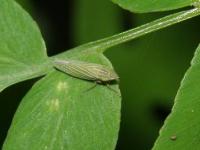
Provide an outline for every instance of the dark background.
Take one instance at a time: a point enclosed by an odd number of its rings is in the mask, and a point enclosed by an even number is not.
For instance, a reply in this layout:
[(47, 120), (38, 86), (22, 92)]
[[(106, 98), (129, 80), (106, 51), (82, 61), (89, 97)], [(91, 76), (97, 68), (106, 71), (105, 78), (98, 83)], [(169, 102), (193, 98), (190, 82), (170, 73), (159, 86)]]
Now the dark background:
[[(135, 40), (113, 48), (107, 51), (105, 55), (110, 59), (119, 75), (121, 79), (120, 86), (122, 93), (122, 111), (121, 126), (116, 150), (143, 150), (150, 149), (158, 135), (159, 130), (170, 111), (173, 101), (181, 80), (186, 70), (190, 65), (190, 61), (199, 42), (200, 36), (200, 17), (198, 17), (145, 36)], [(134, 14), (122, 9), (108, 0), (82, 0), (70, 1), (62, 0), (52, 1), (26, 0), (18, 0), (37, 22), (45, 39), (49, 57), (84, 43), (95, 40), (121, 32), (140, 25), (155, 19), (166, 15), (173, 12), (142, 14)], [(38, 78), (32, 80), (20, 83), (6, 89), (0, 95), (1, 102), (0, 109), (0, 142), (3, 143), (14, 113), (22, 98)]]

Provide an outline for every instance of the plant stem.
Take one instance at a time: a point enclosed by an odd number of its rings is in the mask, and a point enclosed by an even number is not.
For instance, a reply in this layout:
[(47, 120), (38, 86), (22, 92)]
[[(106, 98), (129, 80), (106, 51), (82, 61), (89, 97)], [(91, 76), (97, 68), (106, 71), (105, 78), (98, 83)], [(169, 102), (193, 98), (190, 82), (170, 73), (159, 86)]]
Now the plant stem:
[(158, 30), (169, 26), (183, 21), (194, 17), (200, 15), (200, 8), (197, 7), (189, 10), (183, 11), (173, 14), (167, 16), (156, 20), (146, 24), (140, 26), (130, 30), (117, 34), (113, 36), (109, 37), (99, 40), (92, 42), (90, 42), (80, 46), (74, 48), (69, 51), (67, 51), (52, 57), (52, 59), (59, 58), (63, 58), (61, 57), (68, 58), (66, 57), (70, 58), (74, 56), (74, 52), (75, 53), (78, 55), (82, 55), (83, 54), (79, 52), (82, 52), (91, 51), (95, 50), (99, 52), (103, 52), (109, 48), (131, 40), (142, 36), (147, 34)]
[(147, 34), (158, 30), (169, 26), (183, 21), (199, 15), (200, 15), (200, 8), (194, 8), (192, 9), (176, 13), (156, 20), (151, 22), (135, 28), (121, 33), (113, 36), (109, 37), (93, 42), (91, 42), (85, 45), (84, 46), (96, 49), (99, 51), (104, 51), (109, 48), (120, 44), (131, 40), (142, 36)]

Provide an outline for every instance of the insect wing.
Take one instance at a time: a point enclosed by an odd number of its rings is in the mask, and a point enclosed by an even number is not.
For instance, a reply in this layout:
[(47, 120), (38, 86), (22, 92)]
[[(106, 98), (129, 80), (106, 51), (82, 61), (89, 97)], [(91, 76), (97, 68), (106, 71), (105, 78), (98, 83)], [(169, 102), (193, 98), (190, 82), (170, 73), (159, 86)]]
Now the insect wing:
[(102, 65), (97, 64), (93, 63), (89, 63), (80, 61), (71, 60), (67, 61), (62, 60), (59, 60), (55, 61), (55, 67), (60, 70), (72, 76), (82, 79), (98, 81), (105, 81), (103, 82), (114, 80), (118, 80), (119, 77), (118, 76), (114, 71), (114, 70), (108, 68)]
[(95, 76), (95, 78), (101, 81), (105, 81), (103, 82), (114, 80), (118, 80), (119, 78), (117, 74), (116, 74), (114, 70), (111, 69), (101, 65), (95, 64), (88, 64), (87, 68), (88, 72), (90, 72), (91, 75), (93, 72), (93, 76)]

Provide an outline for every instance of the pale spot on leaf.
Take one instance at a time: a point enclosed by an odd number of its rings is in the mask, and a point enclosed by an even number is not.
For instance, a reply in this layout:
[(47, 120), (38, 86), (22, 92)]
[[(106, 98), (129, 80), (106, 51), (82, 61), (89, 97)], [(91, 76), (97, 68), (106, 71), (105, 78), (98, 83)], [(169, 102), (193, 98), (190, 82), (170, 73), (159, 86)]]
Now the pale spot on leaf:
[(57, 90), (60, 91), (68, 89), (67, 88), (67, 83), (65, 82), (60, 81), (57, 85)]
[(55, 111), (59, 110), (60, 106), (60, 104), (59, 99), (53, 99), (51, 100), (46, 103), (49, 108), (49, 110), (54, 111)]

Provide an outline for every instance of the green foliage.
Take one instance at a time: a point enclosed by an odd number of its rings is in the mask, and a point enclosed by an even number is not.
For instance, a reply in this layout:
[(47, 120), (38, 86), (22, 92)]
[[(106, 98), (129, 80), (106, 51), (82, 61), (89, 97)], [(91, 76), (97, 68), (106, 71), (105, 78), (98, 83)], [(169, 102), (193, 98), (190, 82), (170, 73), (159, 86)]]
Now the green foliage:
[[(89, 91), (86, 91), (94, 85), (94, 83), (78, 79), (76, 79), (58, 71), (53, 71), (44, 78), (36, 83), (23, 100), (15, 116), (6, 141), (4, 145), (5, 150), (10, 149), (23, 150), (32, 149), (30, 150), (47, 149), (70, 149), (81, 149), (85, 150), (92, 149), (106, 149), (104, 150), (114, 149), (116, 143), (119, 126), (120, 110), (120, 99), (119, 95), (102, 85), (99, 85), (95, 88)], [(90, 60), (112, 67), (104, 56), (97, 54), (92, 54), (80, 57), (85, 60)], [(117, 90), (117, 85), (111, 86)]]
[[(102, 53), (106, 50), (111, 47), (138, 37), (193, 17), (200, 14), (200, 9), (193, 9), (173, 14), (136, 28), (120, 34), (80, 46), (51, 58), (47, 57), (46, 50), (41, 34), (34, 22), (26, 12), (12, 0), (0, 0), (0, 36), (0, 91), (13, 84), (39, 76), (46, 75), (36, 83), (23, 99), (15, 115), (4, 144), (3, 149), (8, 150), (24, 150), (28, 149), (32, 150), (45, 149), (64, 149), (75, 150), (84, 149), (89, 150), (98, 149), (109, 150), (114, 149), (117, 141), (120, 121), (120, 117), (121, 97), (104, 85), (100, 85), (88, 91), (95, 83), (79, 79), (72, 77), (53, 68), (52, 64), (52, 60), (61, 58), (65, 60), (72, 59), (90, 62), (107, 66), (112, 68), (112, 65)], [(153, 149), (175, 149), (182, 148), (186, 142), (192, 143), (198, 139), (198, 117), (198, 107), (197, 103), (198, 97), (199, 52), (200, 48), (198, 48), (191, 67), (186, 74), (176, 98), (176, 103), (170, 116), (167, 120)], [(193, 4), (193, 0), (161, 1), (152, 1), (148, 0), (144, 1), (112, 0), (125, 8), (137, 12), (144, 12), (161, 11), (175, 9)], [(88, 28), (85, 33), (84, 20), (79, 19), (82, 21), (83, 26), (77, 26), (79, 29), (76, 34), (78, 38), (77, 43), (82, 43), (97, 39), (97, 33), (102, 37), (106, 35), (100, 35), (103, 31), (104, 26), (98, 30), (98, 32), (93, 31), (93, 22), (91, 22), (91, 28)], [(120, 29), (116, 26), (112, 25), (113, 21), (112, 16), (103, 16), (100, 12), (96, 18), (103, 18), (104, 22), (109, 22), (110, 26), (105, 34), (112, 34)], [(106, 7), (105, 12), (114, 14), (118, 8), (111, 9), (111, 2), (104, 5), (104, 1), (98, 1), (98, 6)], [(137, 50), (134, 56), (125, 54), (137, 63)], [(111, 85), (111, 87), (120, 93), (118, 85)], [(146, 81), (149, 85), (158, 86), (154, 81)], [(146, 68), (146, 72), (152, 73), (148, 67), (152, 63), (148, 63)], [(89, 19), (96, 17), (88, 11), (82, 11), (92, 16)], [(132, 46), (124, 46), (123, 50), (132, 49)], [(133, 77), (127, 68), (126, 76)], [(135, 103), (131, 103), (141, 108), (140, 103), (136, 101)], [(140, 86), (138, 80), (133, 78), (134, 83)], [(145, 108), (153, 102), (152, 101), (143, 105)], [(83, 19), (82, 12), (78, 12), (78, 16)], [(163, 93), (167, 95), (172, 93), (172, 90)], [(195, 130), (190, 130), (191, 125), (195, 127)], [(84, 5), (86, 10), (92, 7)], [(135, 69), (140, 72), (141, 66)], [(137, 89), (139, 94), (138, 87), (134, 89), (136, 95)], [(145, 120), (141, 126), (146, 126)], [(92, 3), (92, 0), (88, 0), (87, 3)], [(141, 99), (146, 99), (145, 94)], [(161, 64), (157, 68), (162, 69)], [(190, 120), (190, 124), (187, 124), (187, 120)], [(145, 112), (139, 110), (141, 114)], [(187, 147), (192, 147), (188, 143)], [(152, 123), (149, 128), (153, 127)], [(199, 145), (196, 143), (198, 149)]]
[(199, 0), (111, 0), (116, 3), (122, 7), (128, 10), (135, 12), (142, 13), (149, 12), (164, 11), (171, 10), (184, 7), (193, 5), (194, 1), (195, 2)]
[[(3, 35), (0, 42), (2, 67), (1, 68), (1, 85), (2, 89), (14, 83), (48, 73), (46, 77), (40, 80), (28, 93), (23, 100), (15, 116), (4, 145), (3, 149), (40, 149), (38, 148), (62, 149), (62, 147), (70, 149), (80, 149), (80, 147), (85, 147), (85, 149), (94, 149), (98, 147), (101, 149), (114, 149), (117, 140), (120, 118), (120, 96), (103, 85), (98, 85), (94, 90), (86, 91), (95, 83), (74, 78), (55, 70), (51, 65), (51, 60), (47, 58), (42, 38), (33, 21), (17, 4), (12, 1), (2, 0), (0, 7), (2, 12), (0, 17), (3, 21), (0, 27)], [(83, 46), (58, 57), (65, 59), (70, 58), (102, 64), (111, 67), (111, 65), (107, 59), (100, 53), (95, 52), (96, 50), (89, 46), (87, 47)], [(112, 88), (118, 89), (117, 85), (112, 85)]]
[(200, 113), (199, 111), (199, 107), (198, 103), (200, 98), (199, 90), (200, 78), (199, 80), (200, 68), (199, 60), (200, 58), (200, 46), (199, 46), (196, 51), (195, 55), (192, 61), (191, 66), (187, 71), (181, 83), (179, 90), (175, 99), (175, 104), (170, 115), (166, 120), (165, 123), (160, 132), (160, 135), (154, 146), (154, 150), (166, 149), (167, 147), (167, 150), (182, 149), (189, 149), (198, 150), (200, 146), (200, 144), (198, 140), (200, 135), (198, 133), (200, 132), (200, 128), (199, 127), (200, 121), (198, 117)]
[(0, 11), (0, 37), (1, 35), (0, 42), (0, 91), (1, 91), (10, 85), (25, 80), (35, 77), (43, 75), (49, 68), (48, 58), (46, 54), (46, 50), (44, 42), (38, 29), (36, 25), (29, 16), (29, 15), (22, 10), (19, 5), (18, 6), (15, 2), (8, 0), (9, 1), (1, 0)]

